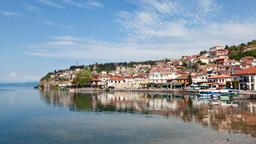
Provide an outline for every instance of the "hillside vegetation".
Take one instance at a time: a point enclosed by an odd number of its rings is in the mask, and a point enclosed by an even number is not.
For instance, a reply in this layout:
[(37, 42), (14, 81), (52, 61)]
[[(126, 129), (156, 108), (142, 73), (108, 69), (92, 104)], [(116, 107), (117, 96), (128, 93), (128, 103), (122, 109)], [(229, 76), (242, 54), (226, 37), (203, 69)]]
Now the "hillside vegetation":
[(230, 59), (240, 60), (242, 57), (247, 56), (252, 56), (256, 58), (256, 50), (247, 51), (243, 51), (246, 47), (251, 46), (255, 46), (256, 48), (256, 40), (253, 40), (251, 41), (247, 43), (248, 44), (242, 43), (238, 45), (228, 46), (224, 47), (230, 51), (229, 56)]

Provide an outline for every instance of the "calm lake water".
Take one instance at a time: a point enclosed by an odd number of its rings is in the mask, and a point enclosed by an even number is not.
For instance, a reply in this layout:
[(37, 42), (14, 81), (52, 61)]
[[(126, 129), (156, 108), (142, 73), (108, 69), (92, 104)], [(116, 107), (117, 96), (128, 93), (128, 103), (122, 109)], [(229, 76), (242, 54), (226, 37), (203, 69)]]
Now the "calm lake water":
[(239, 102), (237, 107), (229, 107), (211, 106), (205, 101), (198, 101), (187, 96), (159, 93), (130, 93), (126, 92), (104, 93), (71, 94), (67, 92), (60, 92), (54, 91), (46, 92), (25, 88), (5, 88), (0, 90), (0, 144), (67, 144), (75, 143), (112, 144), (116, 143), (125, 144), (171, 144), (238, 144), (256, 144), (256, 102), (247, 100)]

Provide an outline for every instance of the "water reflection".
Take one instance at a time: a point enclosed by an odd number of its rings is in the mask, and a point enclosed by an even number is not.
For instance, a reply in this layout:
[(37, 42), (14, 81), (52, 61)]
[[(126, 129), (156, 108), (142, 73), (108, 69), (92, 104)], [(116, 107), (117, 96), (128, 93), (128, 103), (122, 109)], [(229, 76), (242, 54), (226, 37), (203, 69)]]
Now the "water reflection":
[(166, 117), (172, 116), (177, 118), (185, 122), (191, 122), (198, 123), (204, 126), (208, 126), (218, 131), (223, 131), (235, 133), (242, 133), (249, 134), (254, 137), (256, 137), (256, 101), (249, 100), (237, 101), (232, 102), (238, 104), (238, 106), (225, 106), (213, 105), (207, 101), (200, 101), (197, 99), (187, 95), (181, 95), (158, 93), (142, 93), (122, 92), (106, 93), (102, 92), (84, 93), (85, 94), (77, 93), (72, 93), (60, 91), (45, 91), (41, 93), (41, 98), (49, 104), (59, 108), (66, 108), (72, 111), (76, 111), (81, 112), (85, 111), (102, 112), (119, 112), (138, 113), (147, 114), (162, 115)]

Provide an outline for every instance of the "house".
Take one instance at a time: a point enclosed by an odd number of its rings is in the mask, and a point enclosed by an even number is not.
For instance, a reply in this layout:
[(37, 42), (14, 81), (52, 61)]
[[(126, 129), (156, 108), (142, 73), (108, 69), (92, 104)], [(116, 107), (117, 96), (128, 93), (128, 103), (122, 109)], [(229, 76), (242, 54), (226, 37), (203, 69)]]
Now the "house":
[(255, 64), (256, 59), (254, 57), (250, 56), (246, 56), (240, 59), (240, 64), (241, 62), (240, 67), (241, 69), (245, 69), (249, 68), (256, 65)]
[(210, 61), (216, 64), (221, 64), (225, 63), (228, 59), (229, 58), (228, 56), (229, 50), (223, 48), (225, 47), (221, 46), (215, 46), (217, 47), (210, 48), (209, 55), (209, 57)]
[(117, 87), (117, 84), (125, 83), (125, 79), (121, 77), (117, 76), (115, 76), (111, 77), (111, 78), (107, 80), (107, 86), (110, 87), (114, 87), (114, 89), (116, 85)]
[(252, 62), (255, 58), (251, 56), (244, 56), (246, 57), (242, 57), (240, 60), (241, 63), (250, 62)]
[(186, 87), (189, 83), (188, 74), (183, 74), (181, 75), (176, 78), (175, 78), (174, 82), (176, 82), (173, 84), (179, 85), (183, 87)]
[(208, 77), (208, 82), (211, 82), (219, 84), (218, 85), (218, 87), (222, 88), (227, 85), (226, 84), (227, 82), (231, 82), (232, 78), (230, 75), (213, 75), (215, 76)]
[(98, 87), (101, 83), (100, 77), (97, 75), (93, 75), (91, 78), (90, 83), (92, 87)]
[(210, 60), (207, 58), (199, 58), (199, 59), (202, 63), (209, 64)]
[(202, 74), (198, 74), (192, 75), (192, 82), (194, 83), (198, 83), (196, 84), (200, 83), (207, 82), (207, 74), (205, 73), (200, 73)]
[(226, 49), (225, 48), (224, 46), (213, 46), (215, 47), (210, 48), (210, 52), (214, 51)]
[(221, 65), (227, 62), (229, 58), (228, 56), (218, 56), (211, 58), (210, 61), (218, 65)]
[(225, 62), (224, 65), (233, 66), (240, 66), (240, 62), (236, 60), (229, 60)]
[(152, 68), (149, 74), (149, 81), (150, 83), (161, 84), (167, 83), (170, 80), (172, 80), (179, 76), (176, 72), (172, 71), (170, 68), (156, 67), (154, 68)]
[(239, 90), (256, 90), (256, 80), (255, 82), (256, 74), (256, 67), (252, 67), (250, 68), (238, 71), (234, 74), (232, 76), (232, 80), (234, 81), (238, 81), (239, 83)]

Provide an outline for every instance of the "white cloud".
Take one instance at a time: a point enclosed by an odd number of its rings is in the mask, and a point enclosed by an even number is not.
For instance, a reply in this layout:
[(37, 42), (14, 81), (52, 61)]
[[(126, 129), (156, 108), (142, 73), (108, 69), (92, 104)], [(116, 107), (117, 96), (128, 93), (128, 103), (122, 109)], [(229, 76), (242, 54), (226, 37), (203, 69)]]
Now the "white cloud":
[(26, 11), (35, 12), (39, 12), (40, 10), (41, 9), (37, 7), (32, 5), (26, 4), (24, 6)]
[(53, 27), (59, 28), (65, 30), (73, 30), (75, 27), (71, 25), (65, 25), (58, 23), (54, 21), (48, 20), (41, 17), (39, 17), (40, 20), (47, 25)]
[(103, 60), (119, 60), (121, 59), (125, 60), (140, 59), (146, 58), (150, 55), (155, 56), (160, 56), (162, 51), (151, 49), (146, 49), (152, 46), (142, 45), (140, 46), (135, 43), (127, 42), (118, 43), (98, 40), (89, 39), (85, 39), (67, 36), (60, 37), (54, 37), (49, 40), (50, 41), (28, 46), (32, 49), (26, 53), (32, 55), (48, 57), (69, 58), (82, 58), (91, 59), (98, 60), (96, 59)]
[(104, 5), (100, 2), (96, 0), (87, 0), (83, 1), (71, 0), (61, 0), (57, 1), (51, 0), (39, 0), (39, 2), (45, 5), (50, 6), (57, 8), (63, 9), (69, 6), (73, 6), (81, 8), (97, 8), (104, 7)]
[(62, 5), (58, 3), (54, 2), (51, 0), (39, 0), (39, 2), (45, 5), (50, 6), (57, 8), (65, 9), (63, 8), (66, 8)]
[(122, 11), (117, 14), (117, 20), (121, 25), (123, 32), (128, 35), (120, 41), (107, 41), (96, 39), (90, 39), (82, 37), (64, 36), (53, 37), (48, 40), (42, 42), (29, 45), (26, 54), (36, 56), (60, 58), (81, 59), (89, 59), (95, 61), (117, 61), (138, 60), (164, 58), (174, 58), (199, 52), (215, 45), (236, 44), (243, 42), (246, 42), (256, 37), (256, 31), (255, 27), (256, 23), (254, 19), (241, 21), (243, 20), (225, 20), (225, 22), (219, 21), (211, 21), (211, 17), (218, 13), (221, 7), (214, 0), (197, 0), (193, 8), (187, 7), (182, 0), (175, 0), (171, 1), (165, 0), (159, 0), (151, 1), (142, 0), (134, 2), (137, 8), (131, 11)]
[(18, 16), (18, 13), (10, 11), (0, 11), (0, 16), (9, 17)]
[(206, 15), (210, 13), (215, 13), (219, 10), (220, 6), (221, 5), (219, 5), (214, 1), (216, 0), (198, 0), (199, 10), (199, 12), (200, 10), (202, 14)]
[(88, 6), (91, 7), (104, 7), (104, 5), (96, 0), (88, 0), (84, 3)]
[(82, 8), (84, 7), (84, 5), (78, 2), (71, 0), (61, 0), (63, 1), (67, 4), (69, 4), (73, 6), (76, 6)]

